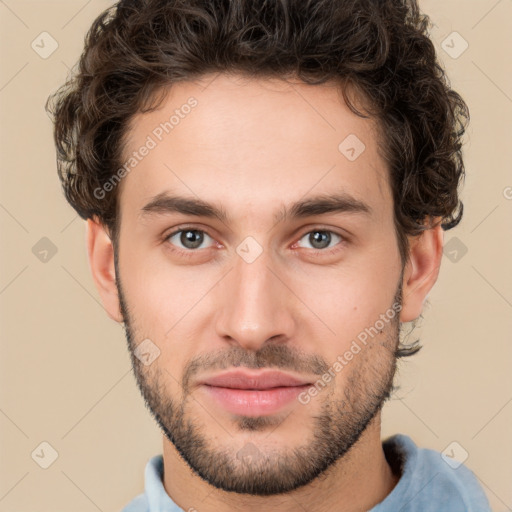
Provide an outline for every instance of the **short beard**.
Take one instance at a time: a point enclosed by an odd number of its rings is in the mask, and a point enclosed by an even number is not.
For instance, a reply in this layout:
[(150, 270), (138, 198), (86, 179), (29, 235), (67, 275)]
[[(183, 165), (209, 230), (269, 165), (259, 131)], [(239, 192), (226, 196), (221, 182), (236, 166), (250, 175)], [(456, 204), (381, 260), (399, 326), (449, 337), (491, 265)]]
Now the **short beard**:
[[(186, 406), (197, 401), (189, 392), (190, 377), (199, 369), (204, 369), (207, 362), (209, 371), (213, 368), (211, 361), (217, 361), (216, 368), (239, 366), (250, 368), (273, 368), (300, 370), (321, 375), (327, 371), (328, 365), (320, 358), (308, 356), (299, 360), (289, 346), (267, 344), (255, 353), (247, 352), (240, 347), (231, 347), (217, 356), (195, 358), (184, 366), (182, 383), (183, 395), (179, 401), (168, 394), (169, 373), (152, 363), (150, 376), (133, 352), (137, 344), (132, 321), (116, 263), (117, 284), (122, 314), (125, 322), (125, 331), (137, 384), (147, 407), (165, 435), (192, 470), (209, 484), (224, 491), (261, 496), (270, 496), (289, 492), (309, 484), (348, 453), (391, 395), (396, 367), (396, 351), (399, 339), (400, 325), (398, 312), (390, 321), (383, 338), (372, 340), (357, 355), (358, 362), (341, 371), (350, 371), (341, 397), (334, 396), (334, 385), (325, 389), (320, 413), (312, 417), (311, 436), (300, 445), (286, 451), (268, 450), (249, 442), (241, 450), (233, 437), (222, 447), (215, 447), (208, 437), (208, 424), (193, 420)], [(272, 416), (249, 417), (237, 415), (234, 421), (239, 431), (273, 431), (285, 420)], [(402, 301), (402, 275), (394, 299), (395, 306)]]

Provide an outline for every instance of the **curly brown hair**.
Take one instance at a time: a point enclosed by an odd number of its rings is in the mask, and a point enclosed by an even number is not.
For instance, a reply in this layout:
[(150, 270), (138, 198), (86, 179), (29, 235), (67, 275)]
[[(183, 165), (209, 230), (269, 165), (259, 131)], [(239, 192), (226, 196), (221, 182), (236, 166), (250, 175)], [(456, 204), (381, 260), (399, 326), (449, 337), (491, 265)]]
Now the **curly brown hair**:
[[(420, 13), (416, 0), (123, 0), (104, 11), (94, 22), (87, 35), (77, 71), (47, 102), (47, 111), (54, 116), (58, 171), (66, 198), (83, 219), (97, 216), (107, 228), (115, 244), (118, 231), (118, 187), (100, 199), (94, 191), (103, 186), (121, 165), (124, 136), (134, 115), (156, 109), (163, 99), (166, 88), (179, 81), (192, 80), (210, 72), (234, 72), (254, 77), (297, 78), (308, 84), (338, 83), (349, 108), (358, 116), (376, 118), (380, 128), (380, 151), (388, 165), (394, 203), (395, 228), (403, 265), (408, 257), (408, 238), (440, 223), (445, 230), (456, 226), (461, 220), (463, 210), (457, 189), (465, 174), (460, 142), (470, 117), (468, 108), (459, 94), (451, 89), (444, 71), (436, 59), (435, 49), (428, 32), (431, 24), (428, 16)], [(365, 113), (356, 108), (348, 94), (349, 87), (365, 100)]]

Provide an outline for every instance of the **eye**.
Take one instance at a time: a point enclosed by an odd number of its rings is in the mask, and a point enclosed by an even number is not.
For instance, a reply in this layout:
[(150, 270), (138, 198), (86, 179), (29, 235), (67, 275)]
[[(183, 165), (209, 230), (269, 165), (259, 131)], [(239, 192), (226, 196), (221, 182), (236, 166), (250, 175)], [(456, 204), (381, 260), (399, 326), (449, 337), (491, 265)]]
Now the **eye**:
[(311, 248), (315, 250), (324, 250), (332, 247), (330, 247), (331, 242), (338, 240), (338, 243), (344, 241), (344, 238), (340, 235), (328, 230), (317, 230), (319, 229), (308, 232), (299, 240), (307, 239), (305, 240), (313, 246)]
[[(168, 241), (173, 245), (177, 245), (178, 249), (185, 249), (191, 251), (196, 249), (205, 248), (200, 246), (204, 243), (206, 237), (213, 241), (204, 231), (196, 229), (187, 228), (183, 228), (176, 231), (169, 235), (165, 240)], [(182, 244), (181, 246), (177, 244)]]

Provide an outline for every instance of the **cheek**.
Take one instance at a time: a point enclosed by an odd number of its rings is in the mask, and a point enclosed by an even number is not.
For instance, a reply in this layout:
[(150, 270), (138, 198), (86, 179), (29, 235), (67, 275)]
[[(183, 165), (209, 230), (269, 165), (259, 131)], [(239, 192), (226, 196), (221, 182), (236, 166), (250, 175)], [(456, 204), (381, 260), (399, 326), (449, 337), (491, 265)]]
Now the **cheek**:
[(376, 271), (370, 272), (364, 269), (344, 268), (340, 270), (332, 269), (324, 269), (313, 271), (306, 277), (296, 281), (292, 287), (297, 294), (316, 316), (332, 330), (338, 338), (345, 340), (355, 335), (362, 329), (374, 324), (381, 314), (386, 312), (392, 305), (398, 283), (398, 279), (394, 272)]
[[(386, 354), (381, 354), (381, 350), (389, 350), (380, 345), (393, 343), (393, 320), (398, 314), (392, 307), (393, 301), (398, 284), (399, 268), (393, 269), (394, 262), (389, 261), (378, 267), (374, 261), (372, 266), (367, 262), (362, 266), (347, 265), (339, 269), (316, 269), (292, 286), (303, 302), (309, 306), (311, 312), (307, 311), (302, 320), (305, 324), (306, 337), (312, 337), (311, 350), (321, 355), (330, 366), (341, 359), (344, 371), (340, 372), (340, 382), (344, 382), (345, 377), (352, 371), (364, 364), (365, 354), (371, 350), (373, 355), (379, 359), (385, 358)], [(384, 271), (386, 263), (390, 263), (387, 268), (394, 270)], [(387, 316), (383, 321), (381, 314)]]
[(161, 377), (172, 390), (179, 392), (183, 367), (186, 361), (197, 355), (197, 340), (202, 339), (198, 318), (209, 319), (207, 307), (213, 310), (214, 306), (206, 295), (218, 279), (211, 268), (207, 272), (207, 267), (193, 266), (189, 267), (172, 265), (165, 257), (165, 251), (156, 250), (152, 253), (141, 254), (134, 248), (129, 258), (125, 258), (121, 271), (123, 287), (130, 309), (132, 322), (137, 343), (146, 338), (151, 339), (159, 348), (160, 354), (156, 362), (161, 371)]
[(198, 266), (190, 267), (173, 265), (165, 255), (165, 250), (156, 247), (154, 250), (145, 252), (134, 250), (129, 257), (124, 259), (121, 271), (123, 278), (123, 287), (130, 300), (130, 305), (139, 325), (148, 328), (160, 337), (164, 336), (201, 298), (209, 289), (209, 281), (205, 271)]

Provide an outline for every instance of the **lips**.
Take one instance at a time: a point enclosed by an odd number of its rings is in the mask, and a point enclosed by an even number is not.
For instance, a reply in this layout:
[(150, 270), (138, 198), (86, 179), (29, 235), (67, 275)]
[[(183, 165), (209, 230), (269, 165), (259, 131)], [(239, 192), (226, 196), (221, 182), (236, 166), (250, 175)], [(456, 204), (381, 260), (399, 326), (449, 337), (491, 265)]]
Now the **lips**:
[(289, 374), (277, 371), (261, 371), (234, 370), (204, 379), (200, 383), (199, 390), (216, 404), (229, 413), (251, 417), (264, 416), (278, 413), (295, 402), (298, 395), (310, 386), (312, 382)]
[(289, 374), (277, 371), (263, 371), (253, 372), (238, 370), (226, 372), (203, 380), (199, 384), (210, 386), (235, 389), (254, 390), (266, 390), (274, 388), (304, 386), (312, 383), (310, 381), (299, 378)]

